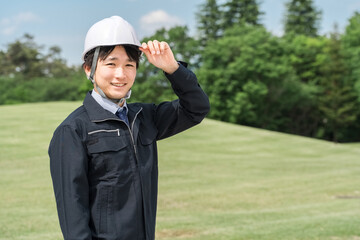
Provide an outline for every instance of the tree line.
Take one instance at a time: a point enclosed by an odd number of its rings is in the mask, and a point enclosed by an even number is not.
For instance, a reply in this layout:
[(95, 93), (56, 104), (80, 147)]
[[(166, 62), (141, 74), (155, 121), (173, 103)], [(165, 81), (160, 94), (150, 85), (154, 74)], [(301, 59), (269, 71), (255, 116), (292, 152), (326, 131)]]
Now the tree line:
[[(259, 0), (231, 0), (225, 1), (207, 0), (199, 6), (196, 16), (197, 22), (197, 32), (195, 36), (190, 36), (187, 26), (177, 26), (170, 29), (160, 29), (153, 35), (141, 40), (160, 39), (169, 42), (177, 59), (188, 62), (190, 67), (197, 75), (200, 83), (210, 98), (211, 106), (210, 118), (233, 123), (338, 142), (360, 141), (360, 13), (355, 12), (342, 32), (334, 25), (332, 32), (324, 35), (319, 34), (322, 11), (315, 7), (313, 0), (290, 0), (285, 3), (286, 10), (283, 19), (283, 36), (277, 36), (267, 30), (261, 22), (262, 14)], [(31, 35), (25, 34), (23, 38), (7, 45), (6, 51), (0, 51), (0, 85), (0, 104), (41, 101), (72, 100), (82, 100), (91, 85), (82, 72), (81, 66), (69, 67), (60, 55), (61, 49), (55, 46), (50, 48), (44, 53), (44, 47), (36, 44)], [(141, 61), (134, 86), (131, 101), (159, 102), (174, 99), (171, 87), (162, 73), (146, 61)]]

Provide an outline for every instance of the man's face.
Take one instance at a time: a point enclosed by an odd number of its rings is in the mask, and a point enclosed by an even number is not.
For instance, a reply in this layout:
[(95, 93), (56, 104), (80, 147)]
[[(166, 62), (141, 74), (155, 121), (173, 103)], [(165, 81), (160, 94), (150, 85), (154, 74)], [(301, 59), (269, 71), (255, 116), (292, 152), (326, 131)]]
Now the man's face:
[[(106, 59), (102, 60), (98, 59), (97, 67), (95, 72), (94, 79), (97, 84), (107, 97), (111, 99), (120, 99), (124, 97), (128, 92), (132, 86), (135, 80), (136, 74), (136, 62), (129, 59), (123, 46), (116, 46), (112, 52), (108, 55)], [(91, 70), (90, 68), (86, 68), (85, 71), (89, 75)], [(98, 90), (94, 87), (95, 91)]]

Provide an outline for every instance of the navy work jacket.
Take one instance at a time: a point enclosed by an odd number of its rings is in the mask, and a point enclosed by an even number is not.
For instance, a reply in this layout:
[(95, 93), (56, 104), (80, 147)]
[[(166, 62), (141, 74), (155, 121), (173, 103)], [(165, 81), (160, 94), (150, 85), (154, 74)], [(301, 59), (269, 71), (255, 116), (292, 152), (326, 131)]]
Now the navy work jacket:
[(88, 92), (82, 106), (68, 116), (55, 131), (49, 147), (50, 167), (57, 206), (59, 220), (64, 239), (69, 240), (93, 240), (97, 239), (118, 240), (155, 239), (155, 229), (158, 186), (158, 162), (156, 141), (166, 138), (185, 130), (201, 122), (208, 112), (210, 107), (208, 98), (200, 87), (194, 74), (181, 64), (177, 71), (170, 75), (166, 75), (179, 99), (159, 104), (129, 103), (128, 108), (129, 126), (115, 115), (101, 107)]

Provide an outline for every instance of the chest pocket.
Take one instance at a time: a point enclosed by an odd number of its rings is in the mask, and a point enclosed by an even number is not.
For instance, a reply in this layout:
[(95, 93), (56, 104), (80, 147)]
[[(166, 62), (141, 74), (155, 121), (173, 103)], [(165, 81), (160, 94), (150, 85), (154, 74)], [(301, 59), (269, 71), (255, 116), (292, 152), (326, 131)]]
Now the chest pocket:
[(120, 134), (119, 128), (114, 130), (98, 130), (88, 133), (87, 147), (90, 160), (89, 168), (90, 174), (94, 176), (100, 180), (107, 180), (110, 178), (118, 178), (127, 174), (127, 173), (130, 168), (129, 164), (128, 157), (127, 143)]
[(97, 153), (112, 151), (117, 151), (127, 146), (120, 136), (120, 131), (119, 129), (115, 129), (113, 130), (98, 130), (87, 133), (89, 137), (87, 143), (88, 150), (90, 154)]

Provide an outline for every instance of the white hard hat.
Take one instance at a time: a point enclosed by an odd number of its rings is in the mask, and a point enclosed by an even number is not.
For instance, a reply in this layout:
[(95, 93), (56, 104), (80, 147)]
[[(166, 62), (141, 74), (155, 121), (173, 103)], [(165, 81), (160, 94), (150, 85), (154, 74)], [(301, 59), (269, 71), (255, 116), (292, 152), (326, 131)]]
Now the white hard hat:
[(87, 52), (97, 47), (102, 46), (122, 45), (125, 44), (138, 46), (140, 47), (141, 45), (132, 26), (128, 22), (122, 18), (118, 16), (112, 16), (112, 17), (104, 19), (94, 24), (88, 31), (85, 39), (84, 50), (82, 56), (83, 61), (84, 57)]

